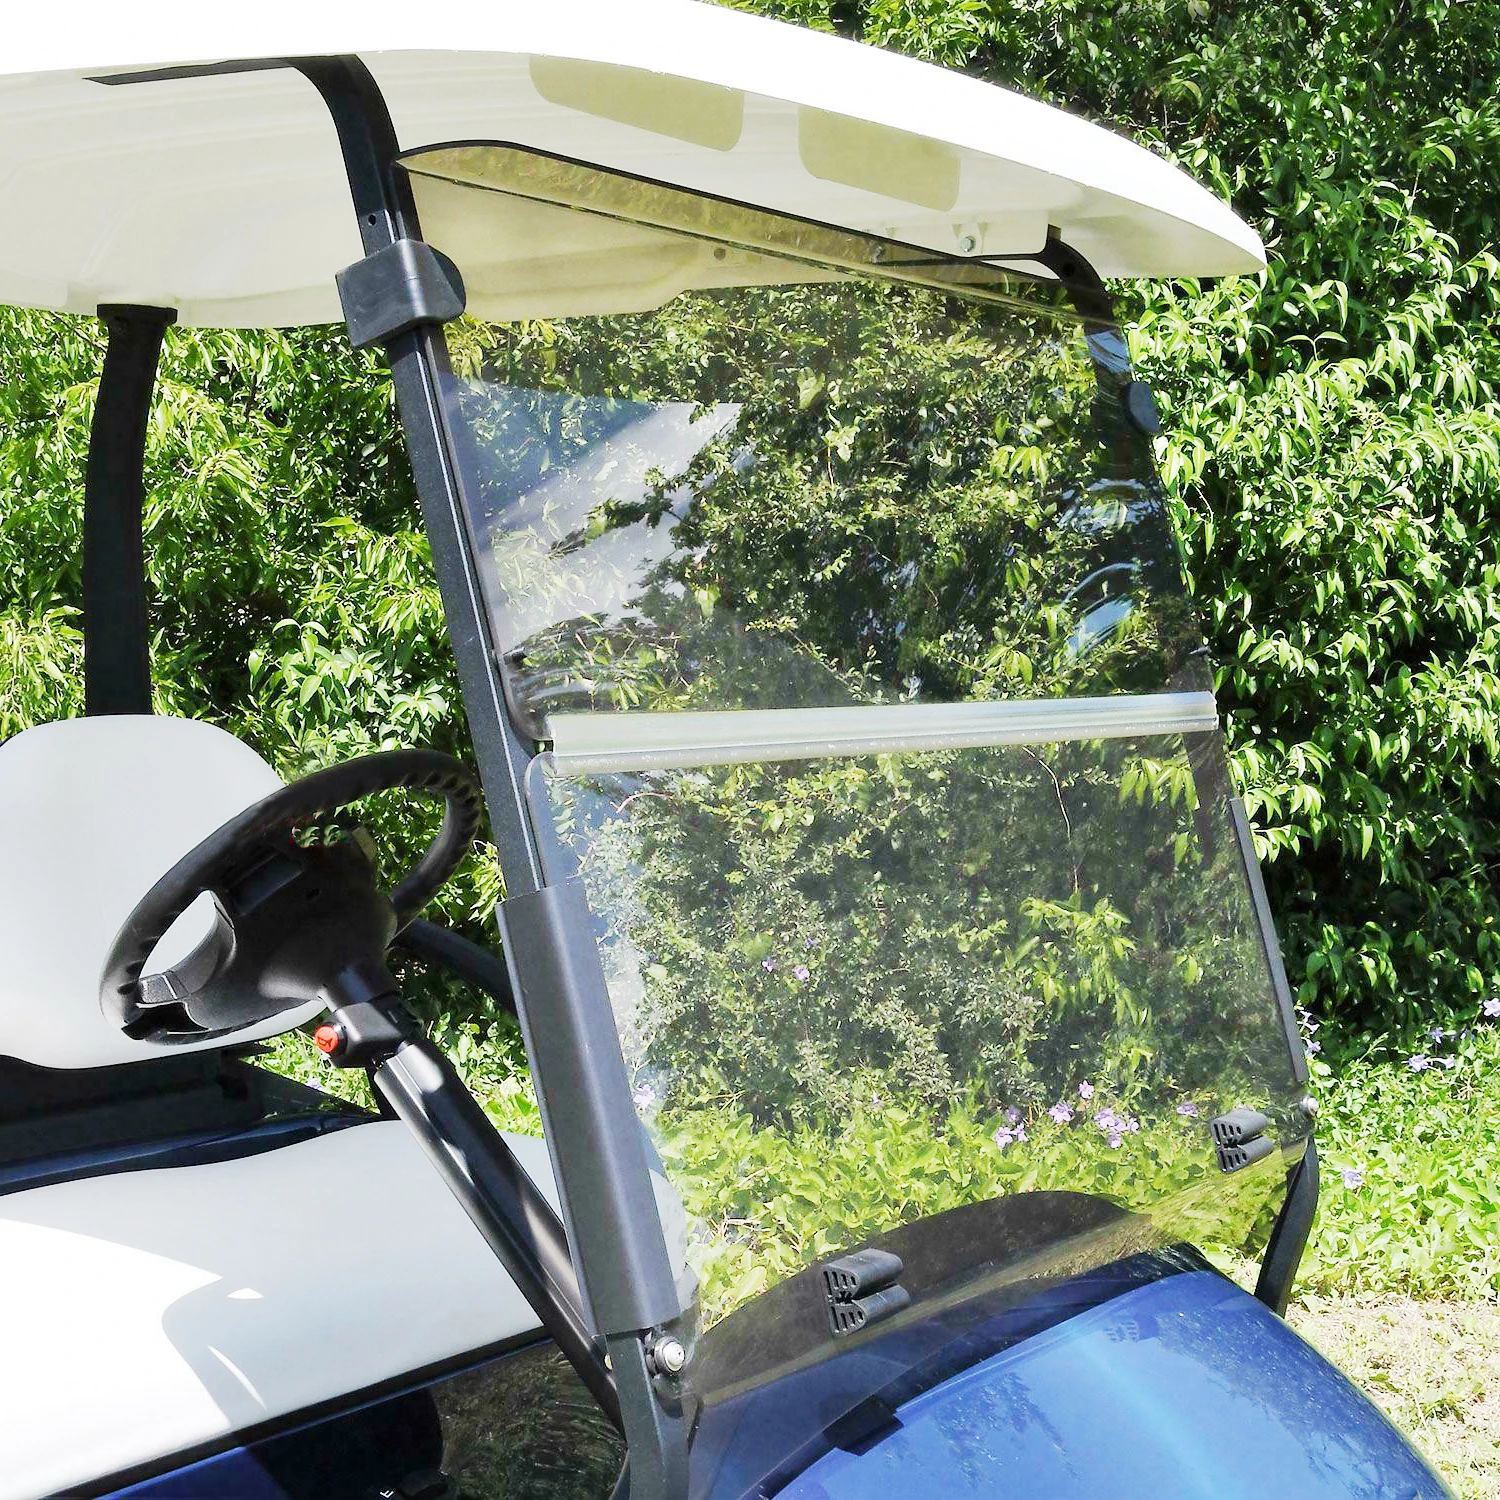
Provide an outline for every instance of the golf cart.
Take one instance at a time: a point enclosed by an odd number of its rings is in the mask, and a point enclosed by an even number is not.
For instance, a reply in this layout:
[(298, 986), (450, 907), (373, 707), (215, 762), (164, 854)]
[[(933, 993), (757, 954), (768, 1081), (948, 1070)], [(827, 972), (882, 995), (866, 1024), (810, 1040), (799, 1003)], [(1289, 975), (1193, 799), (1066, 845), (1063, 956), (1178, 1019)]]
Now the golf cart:
[[(1263, 266), (1257, 235), (1175, 168), (1110, 133), (1003, 90), (829, 37), (682, 0), (406, 7), (253, 5), (53, 8), (3, 44), (0, 113), (9, 166), (0, 302), (100, 318), (109, 335), (82, 494), (86, 716), (32, 727), (0, 746), (0, 1496), (479, 1497), (864, 1500), (923, 1484), (933, 1496), (1442, 1496), (1446, 1490), (1375, 1408), (1280, 1320), (1317, 1199), (1303, 1051), (1151, 454), (1157, 414), (1112, 313), (1104, 278), (1214, 276)], [(472, 766), (415, 746), (282, 781), (256, 751), (213, 725), (154, 713), (142, 514), (147, 413), (168, 327), (276, 328), (336, 322), (387, 359), (467, 711)], [(500, 1131), (401, 1002), (402, 953), (516, 1015), (543, 1132)], [(421, 917), (487, 819), (505, 881), (496, 952)], [(259, 1043), (310, 1027), (330, 1066), (368, 1072), (379, 1112), (361, 1110), (268, 1070)], [(361, 803), (393, 792), (443, 808), (426, 853), (403, 873)]]

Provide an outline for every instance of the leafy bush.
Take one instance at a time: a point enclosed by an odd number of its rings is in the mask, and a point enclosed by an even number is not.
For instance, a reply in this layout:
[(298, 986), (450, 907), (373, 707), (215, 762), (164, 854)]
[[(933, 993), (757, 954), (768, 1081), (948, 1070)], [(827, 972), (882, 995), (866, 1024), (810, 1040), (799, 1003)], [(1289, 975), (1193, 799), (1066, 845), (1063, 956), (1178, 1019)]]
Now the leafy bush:
[(1167, 434), (1160, 447), (1216, 660), (1237, 768), (1256, 824), (1294, 985), (1350, 1034), (1477, 1010), (1496, 956), (1500, 685), (1494, 666), (1500, 639), (1500, 444), (1497, 262), (1490, 251), (1500, 236), (1500, 108), (1493, 4), (1390, 0), (1304, 4), (1154, 0), (1122, 7), (1070, 0), (1001, 7), (965, 0), (739, 0), (1050, 96), (1125, 130), (1216, 187), (1265, 234), (1272, 262), (1265, 278), (1127, 289), (1124, 305), (1138, 317), (1135, 356), (1163, 399)]
[[(1500, 551), (1497, 547), (1495, 260), (1500, 129), (1492, 3), (1377, 0), (1338, 5), (1042, 0), (1005, 8), (964, 0), (738, 0), (745, 7), (844, 32), (1063, 101), (1175, 156), (1263, 228), (1273, 259), (1265, 279), (1125, 289), (1140, 365), (1156, 382), (1168, 419), (1161, 453), (1214, 647), (1237, 767), (1256, 822), (1294, 983), (1348, 1033), (1473, 1011), (1485, 993), (1500, 912), (1492, 878), (1500, 805), (1492, 764), (1500, 744)], [(220, 719), (290, 771), (390, 739), (452, 743), (461, 738), (437, 603), (383, 382), (331, 332), (259, 335), (173, 331), (151, 440), (151, 543), (164, 706)], [(4, 311), (0, 328), (0, 735), (79, 708), (78, 496), (99, 333), (86, 322)], [(494, 889), (493, 871), (449, 902), (453, 915), (480, 913)]]
[(1291, 1072), (1222, 806), (1191, 811), (1188, 759), (1178, 741), (1161, 739), (856, 758), (559, 782), (566, 821), (584, 824), (580, 866), (607, 938), (607, 961), (630, 1066), (667, 1103), (730, 1098), (763, 1124), (841, 1112), (872, 1087), (936, 1116), (967, 1087), (981, 1105), (1049, 1103), (1081, 1073), (1106, 1074), (1131, 1096), (1194, 1093), (1233, 1103), (1291, 1089)]

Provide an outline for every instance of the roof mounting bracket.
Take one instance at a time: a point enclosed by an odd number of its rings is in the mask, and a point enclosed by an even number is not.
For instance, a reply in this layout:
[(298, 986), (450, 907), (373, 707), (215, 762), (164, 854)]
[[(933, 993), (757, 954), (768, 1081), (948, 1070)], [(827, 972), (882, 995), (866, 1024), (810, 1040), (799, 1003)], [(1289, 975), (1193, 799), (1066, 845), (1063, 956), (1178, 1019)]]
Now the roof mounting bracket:
[(460, 271), (450, 259), (420, 239), (402, 238), (376, 251), (337, 274), (336, 281), (351, 341), (356, 350), (375, 346), (420, 326), (446, 323), (461, 316), (467, 303)]

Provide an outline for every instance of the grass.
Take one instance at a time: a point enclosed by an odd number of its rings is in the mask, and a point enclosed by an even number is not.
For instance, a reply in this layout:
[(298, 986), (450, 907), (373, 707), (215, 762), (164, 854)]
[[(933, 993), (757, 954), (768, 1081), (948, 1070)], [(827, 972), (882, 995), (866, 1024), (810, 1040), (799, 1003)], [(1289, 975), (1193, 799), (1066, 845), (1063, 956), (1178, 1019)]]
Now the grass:
[(1445, 1058), (1454, 1064), (1412, 1068), (1410, 1055), (1345, 1059), (1336, 1073), (1321, 1064), (1315, 1068), (1322, 1107), (1317, 1131), (1324, 1173), (1320, 1210), (1289, 1317), (1294, 1327), (1353, 1377), (1414, 1440), (1463, 1500), (1500, 1498), (1500, 1184), (1500, 1032), (1487, 1024), (1467, 1038), (1426, 1039), (1418, 1059)]
[(1463, 1500), (1491, 1500), (1500, 1494), (1500, 1309), (1487, 1303), (1422, 1301), (1398, 1296), (1326, 1298), (1314, 1295), (1300, 1298), (1288, 1314), (1294, 1328), (1354, 1378), (1413, 1440)]
[(1319, 1218), (1299, 1282), (1302, 1293), (1321, 1296), (1391, 1294), (1409, 1298), (1460, 1300), (1491, 1299), (1500, 1294), (1500, 1031), (1487, 1024), (1465, 1039), (1426, 1043), (1425, 1057), (1452, 1059), (1454, 1066), (1412, 1071), (1407, 1057), (1345, 1060), (1336, 1076), (1318, 1064), (1318, 1139), (1324, 1177)]

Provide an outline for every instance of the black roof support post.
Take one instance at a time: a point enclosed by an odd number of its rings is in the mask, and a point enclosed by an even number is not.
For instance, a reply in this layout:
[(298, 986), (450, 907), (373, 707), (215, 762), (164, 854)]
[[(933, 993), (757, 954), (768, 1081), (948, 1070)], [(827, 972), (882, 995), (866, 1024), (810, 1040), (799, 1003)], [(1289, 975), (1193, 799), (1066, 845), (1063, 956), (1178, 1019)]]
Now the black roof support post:
[[(463, 309), (458, 271), (422, 242), (412, 190), (399, 165), (397, 134), (376, 81), (358, 57), (301, 58), (292, 63), (320, 92), (337, 132), (366, 257), (338, 278), (353, 342), (384, 345), (459, 673), (474, 749), (511, 902), (531, 903), (502, 926), (508, 938), (524, 928), (527, 963), (506, 947), (513, 988), (540, 1096), (545, 1102), (551, 1084), (571, 1093), (560, 1111), (543, 1104), (544, 1123), (562, 1191), (568, 1246), (577, 1252), (583, 1308), (566, 1296), (538, 1296), (538, 1315), (612, 1416), (618, 1410), (627, 1440), (628, 1466), (615, 1495), (633, 1500), (686, 1500), (687, 1434), (681, 1391), (653, 1362), (659, 1333), (680, 1310), (640, 1132), (580, 892), (547, 888), (524, 788), (534, 751), (511, 719), (473, 557), (467, 543), (461, 448), (467, 437), (447, 405), (448, 351), (441, 324)], [(560, 1226), (538, 1210), (528, 1235), (498, 1198), (458, 1181), (443, 1165), (467, 1137), (477, 1152), (484, 1115), (476, 1109), (469, 1128), (454, 1114), (426, 1121), (396, 1105), (432, 1151), (455, 1193), (507, 1265), (515, 1255), (551, 1257)], [(509, 1149), (497, 1135), (485, 1148), (502, 1158)], [(599, 1164), (590, 1154), (600, 1144), (610, 1147)]]
[(91, 715), (151, 713), (151, 672), (143, 538), (144, 462), (147, 425), (165, 331), (177, 318), (174, 310), (132, 306), (101, 306), (97, 311), (108, 331), (108, 342), (93, 418), (84, 489), (83, 602), (85, 657), (85, 709)]

